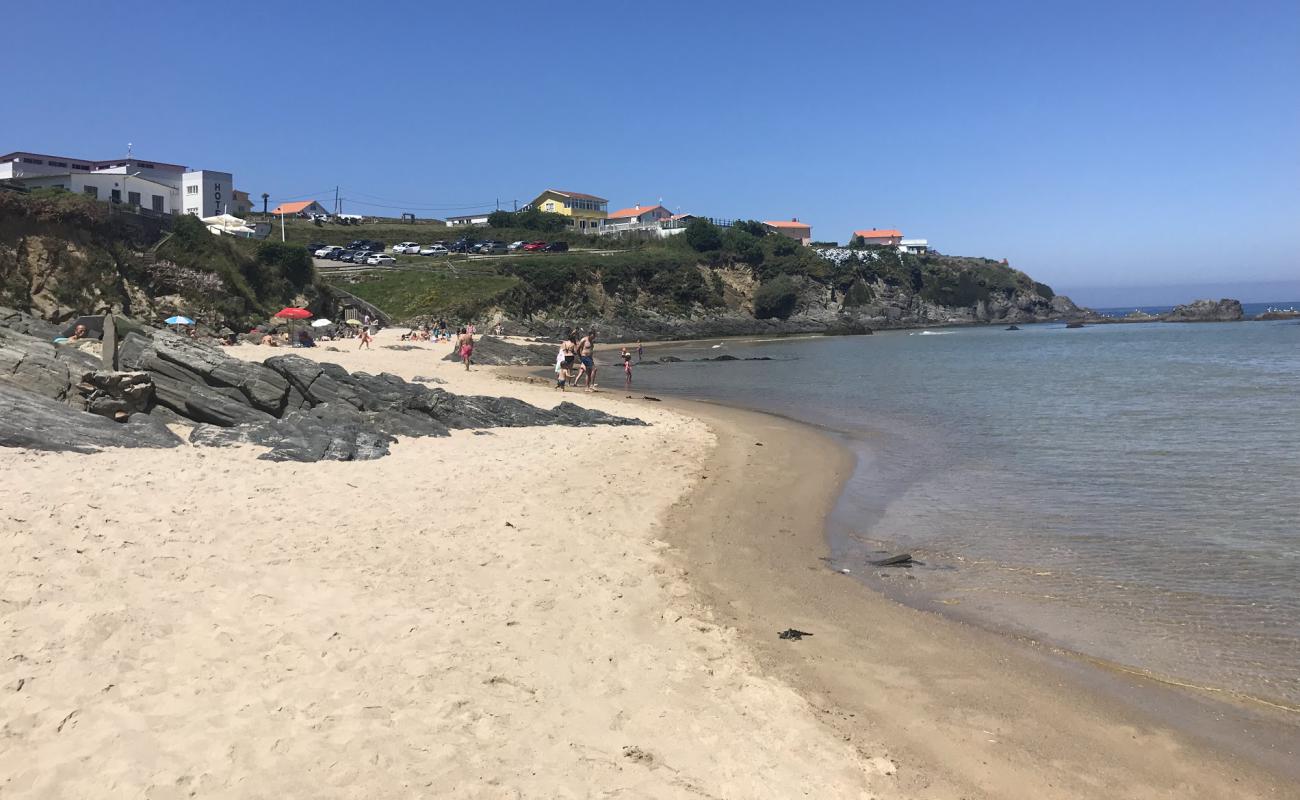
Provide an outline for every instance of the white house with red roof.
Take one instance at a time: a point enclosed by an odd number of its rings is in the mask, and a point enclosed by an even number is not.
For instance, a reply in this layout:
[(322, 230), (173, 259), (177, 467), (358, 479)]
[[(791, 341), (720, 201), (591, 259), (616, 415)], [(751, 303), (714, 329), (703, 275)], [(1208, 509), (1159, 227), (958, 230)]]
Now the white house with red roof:
[(869, 230), (855, 230), (851, 241), (855, 243), (859, 241), (868, 246), (886, 246), (895, 247), (899, 245), (904, 235), (900, 230), (892, 229), (877, 229), (873, 228)]
[(902, 231), (895, 229), (873, 229), (854, 230), (851, 244), (860, 243), (867, 246), (880, 246), (896, 248), (899, 252), (922, 255), (928, 252), (928, 239), (904, 239)]
[(637, 204), (632, 207), (622, 209), (609, 213), (603, 230), (614, 231), (656, 227), (663, 221), (669, 219), (673, 216), (671, 211), (660, 204), (644, 206)]
[(774, 233), (798, 240), (801, 244), (808, 245), (811, 241), (811, 225), (800, 221), (796, 217), (788, 221), (767, 221), (763, 223), (770, 233)]

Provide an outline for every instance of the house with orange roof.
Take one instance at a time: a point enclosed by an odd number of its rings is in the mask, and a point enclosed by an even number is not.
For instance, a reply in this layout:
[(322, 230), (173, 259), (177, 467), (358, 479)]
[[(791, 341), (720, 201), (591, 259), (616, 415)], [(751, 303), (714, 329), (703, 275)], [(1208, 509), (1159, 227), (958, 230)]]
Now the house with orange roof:
[(898, 247), (904, 236), (900, 230), (892, 229), (879, 230), (874, 228), (869, 230), (854, 230), (851, 243), (873, 246), (881, 246)]
[(655, 226), (673, 216), (671, 211), (660, 204), (644, 206), (637, 204), (632, 207), (622, 209), (609, 213), (604, 226), (605, 230), (625, 230), (634, 228)]
[(272, 215), (295, 216), (308, 217), (314, 215), (329, 215), (328, 210), (316, 201), (311, 200), (282, 203), (271, 211)]
[(607, 200), (590, 194), (552, 189), (547, 189), (529, 204), (533, 208), (544, 212), (560, 214), (570, 218), (569, 226), (581, 232), (596, 234), (604, 224), (607, 217)]
[(770, 232), (798, 240), (801, 244), (808, 245), (811, 241), (811, 225), (800, 221), (795, 217), (788, 221), (765, 221), (763, 224)]

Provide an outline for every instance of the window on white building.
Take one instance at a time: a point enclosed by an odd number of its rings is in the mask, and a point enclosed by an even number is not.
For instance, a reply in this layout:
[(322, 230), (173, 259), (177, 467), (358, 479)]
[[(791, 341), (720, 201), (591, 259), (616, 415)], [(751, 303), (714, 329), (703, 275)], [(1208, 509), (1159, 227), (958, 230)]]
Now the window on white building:
[(191, 184), (186, 186), (186, 195), (197, 195), (199, 192), (199, 186), (195, 184)]

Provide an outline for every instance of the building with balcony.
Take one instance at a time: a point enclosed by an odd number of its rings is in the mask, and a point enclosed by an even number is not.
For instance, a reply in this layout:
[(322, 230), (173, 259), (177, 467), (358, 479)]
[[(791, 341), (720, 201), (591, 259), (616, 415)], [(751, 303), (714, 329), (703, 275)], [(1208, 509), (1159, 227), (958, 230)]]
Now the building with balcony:
[(529, 205), (537, 210), (550, 213), (556, 213), (569, 217), (569, 226), (580, 232), (597, 233), (604, 224), (608, 214), (607, 200), (594, 195), (550, 189), (543, 192)]

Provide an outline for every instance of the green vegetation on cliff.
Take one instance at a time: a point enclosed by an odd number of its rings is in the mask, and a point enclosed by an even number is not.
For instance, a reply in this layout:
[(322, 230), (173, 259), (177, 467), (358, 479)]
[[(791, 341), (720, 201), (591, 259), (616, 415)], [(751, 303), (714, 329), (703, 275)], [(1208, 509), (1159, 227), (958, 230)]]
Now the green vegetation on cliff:
[(46, 189), (29, 193), (0, 192), (0, 302), (53, 320), (111, 310), (143, 318), (182, 312), (209, 322), (240, 326), (265, 319), (267, 315), (300, 297), (313, 298), (317, 292), (313, 262), (302, 247), (212, 235), (198, 219), (186, 215), (175, 219), (170, 235), (163, 235), (161, 222), (127, 213), (79, 194)]

